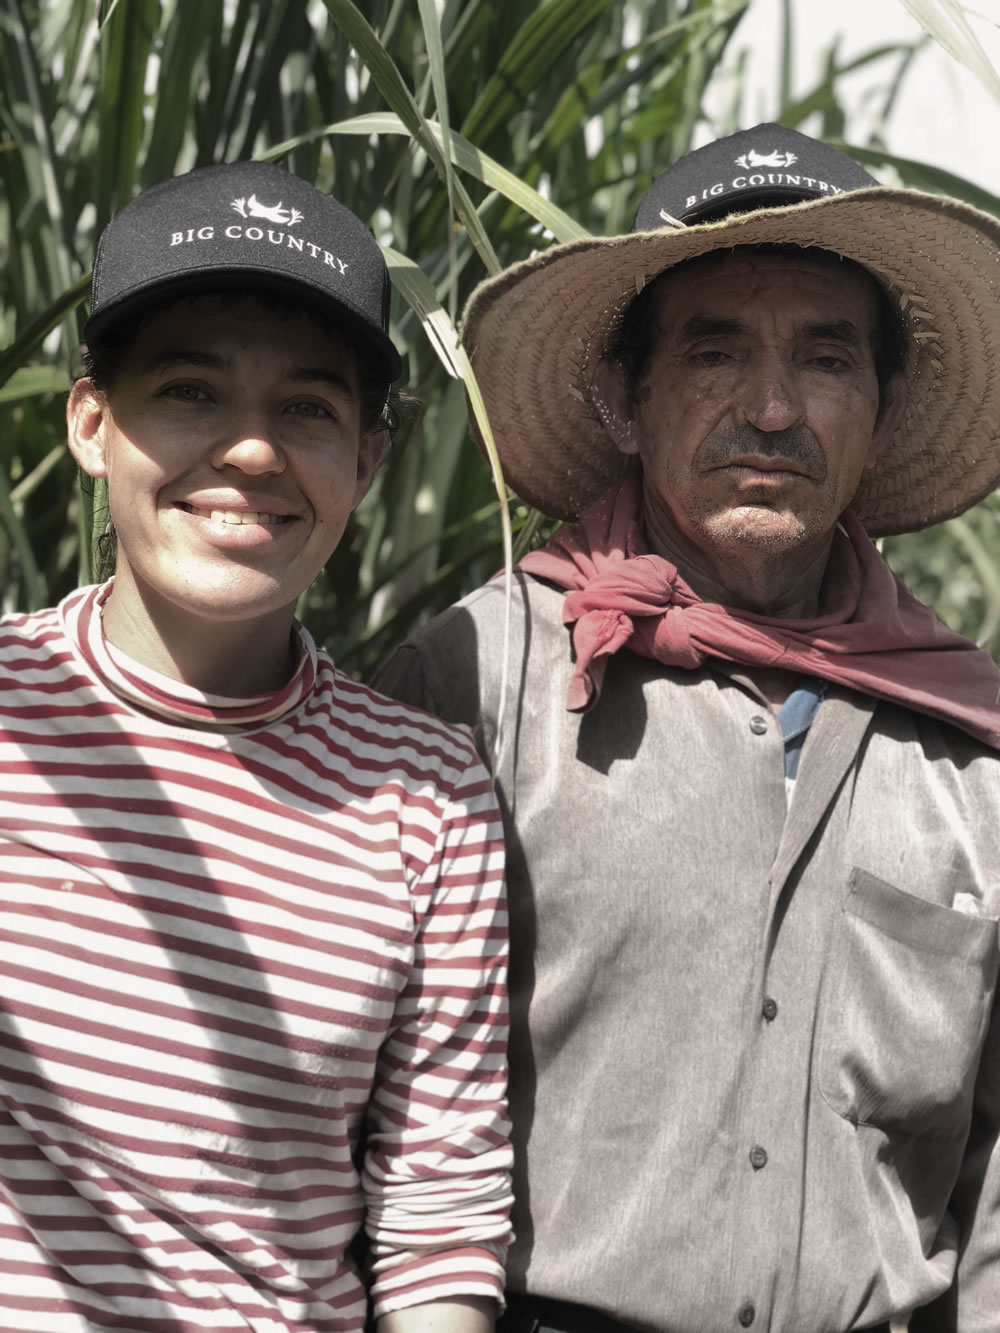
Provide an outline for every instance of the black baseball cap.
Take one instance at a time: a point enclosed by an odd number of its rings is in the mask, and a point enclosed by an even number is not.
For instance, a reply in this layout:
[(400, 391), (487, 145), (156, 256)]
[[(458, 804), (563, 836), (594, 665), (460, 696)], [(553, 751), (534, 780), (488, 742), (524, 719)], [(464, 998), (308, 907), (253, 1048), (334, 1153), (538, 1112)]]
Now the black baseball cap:
[(847, 155), (797, 131), (769, 122), (714, 142), (686, 154), (654, 180), (640, 202), (632, 230), (642, 231), (707, 222), (733, 213), (780, 206), (876, 186), (880, 183)]
[(165, 294), (224, 288), (273, 291), (302, 301), (303, 306), (334, 317), (389, 383), (401, 375), (400, 355), (388, 336), (390, 280), (382, 252), (368, 228), (353, 212), (303, 179), (273, 164), (244, 161), (198, 169), (153, 186), (121, 209), (104, 228), (96, 250), (92, 282), (92, 312), (83, 333), (91, 347), (120, 320)]

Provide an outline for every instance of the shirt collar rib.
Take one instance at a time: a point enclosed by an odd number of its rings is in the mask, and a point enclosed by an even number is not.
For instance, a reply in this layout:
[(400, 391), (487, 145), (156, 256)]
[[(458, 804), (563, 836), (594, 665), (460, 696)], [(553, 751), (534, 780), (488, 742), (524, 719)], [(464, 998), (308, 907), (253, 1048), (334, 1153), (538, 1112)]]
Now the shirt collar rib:
[(230, 731), (252, 729), (290, 713), (309, 695), (317, 676), (317, 653), (311, 635), (298, 622), (294, 622), (296, 667), (289, 681), (279, 690), (244, 698), (207, 693), (148, 668), (111, 645), (105, 637), (101, 612), (114, 584), (110, 582), (78, 591), (63, 602), (61, 610), (65, 634), (100, 681), (123, 701), (144, 713), (183, 725)]

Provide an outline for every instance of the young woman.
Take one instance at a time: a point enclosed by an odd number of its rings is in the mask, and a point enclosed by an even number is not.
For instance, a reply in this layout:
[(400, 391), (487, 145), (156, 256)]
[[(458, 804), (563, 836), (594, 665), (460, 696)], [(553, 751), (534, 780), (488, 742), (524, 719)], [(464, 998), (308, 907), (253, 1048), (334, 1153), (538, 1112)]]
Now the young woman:
[(0, 622), (0, 1327), (45, 1333), (360, 1330), (367, 1301), (351, 1245), (365, 1228), (375, 1313), (389, 1329), (481, 1330), (491, 1324), (501, 1282), (509, 1200), (504, 1078), (506, 948), (500, 824), (491, 789), (468, 735), (345, 678), (292, 616), (297, 599), (330, 557), (378, 465), (388, 440), (383, 408), (400, 359), (387, 335), (388, 279), (379, 249), (361, 222), (334, 200), (272, 165), (237, 163), (180, 176), (141, 195), (109, 223), (96, 252), (88, 375), (74, 386), (68, 405), (69, 446), (86, 474), (106, 479), (116, 549), (114, 578), (38, 613)]

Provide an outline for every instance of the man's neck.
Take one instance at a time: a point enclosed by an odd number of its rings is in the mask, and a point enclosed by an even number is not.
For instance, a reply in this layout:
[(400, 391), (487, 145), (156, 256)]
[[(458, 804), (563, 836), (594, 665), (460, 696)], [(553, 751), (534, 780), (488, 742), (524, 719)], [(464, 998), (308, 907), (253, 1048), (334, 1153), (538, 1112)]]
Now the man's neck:
[(781, 669), (745, 666), (740, 669), (745, 673), (764, 697), (773, 712), (777, 713), (796, 687), (797, 682), (801, 679), (801, 673)]
[[(704, 601), (765, 616), (786, 619), (811, 619), (819, 614), (821, 588), (833, 535), (820, 547), (803, 551), (772, 550), (746, 543), (725, 552), (709, 554), (689, 547), (648, 509), (645, 513), (646, 536), (651, 549), (674, 564), (692, 591)], [(776, 713), (792, 692), (801, 673), (777, 668), (741, 667)]]
[(108, 643), (144, 667), (205, 693), (234, 698), (248, 698), (276, 691), (288, 682), (295, 667), (291, 629), (292, 612), (290, 608), (258, 620), (208, 623), (170, 606), (149, 606), (150, 597), (143, 598), (134, 586), (120, 589), (117, 582), (103, 608), (103, 627)]
[(647, 509), (644, 514), (647, 539), (650, 549), (675, 565), (683, 579), (701, 600), (765, 616), (786, 619), (811, 619), (819, 614), (821, 589), (832, 542), (832, 534), (822, 543), (805, 548), (777, 549), (750, 541), (730, 544), (727, 548), (712, 551), (697, 549), (676, 534)]

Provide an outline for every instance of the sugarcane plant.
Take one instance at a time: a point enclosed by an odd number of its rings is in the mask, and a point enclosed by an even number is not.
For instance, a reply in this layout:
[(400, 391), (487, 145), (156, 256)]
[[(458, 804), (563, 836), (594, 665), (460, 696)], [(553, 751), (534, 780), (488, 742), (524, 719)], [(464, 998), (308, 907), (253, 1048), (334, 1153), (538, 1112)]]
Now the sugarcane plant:
[[(386, 253), (394, 286), (393, 335), (405, 356), (406, 380), (424, 410), (407, 414), (391, 455), (320, 580), (303, 596), (299, 614), (345, 668), (366, 676), (395, 641), (551, 531), (553, 525), (506, 493), (492, 449), (489, 427), (455, 324), (474, 283), (556, 240), (628, 230), (638, 198), (662, 167), (703, 139), (744, 124), (744, 78), (753, 54), (740, 44), (738, 23), (752, 0), (372, 0), (223, 0), (195, 5), (176, 0), (0, 0), (0, 448), (0, 554), (4, 611), (37, 609), (97, 575), (95, 544), (107, 518), (101, 490), (81, 485), (65, 445), (63, 398), (76, 372), (94, 239), (113, 212), (142, 188), (190, 167), (249, 157), (277, 160), (335, 195), (369, 223)], [(844, 76), (866, 65), (880, 78), (884, 135), (846, 148), (861, 161), (907, 185), (947, 192), (1000, 215), (1000, 199), (964, 180), (890, 153), (892, 109), (918, 44), (880, 47), (845, 62), (833, 45), (807, 95), (793, 96), (790, 0), (775, 38), (785, 52), (768, 117), (844, 144)], [(947, 621), (1000, 654), (1000, 503), (995, 495), (958, 520), (884, 544), (888, 558)], [(955, 17), (956, 0), (904, 0), (916, 17), (980, 78), (995, 76)], [(469, 408), (478, 416), (485, 461), (468, 428)]]

